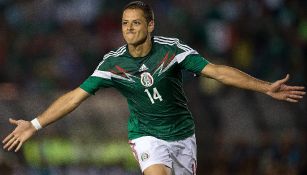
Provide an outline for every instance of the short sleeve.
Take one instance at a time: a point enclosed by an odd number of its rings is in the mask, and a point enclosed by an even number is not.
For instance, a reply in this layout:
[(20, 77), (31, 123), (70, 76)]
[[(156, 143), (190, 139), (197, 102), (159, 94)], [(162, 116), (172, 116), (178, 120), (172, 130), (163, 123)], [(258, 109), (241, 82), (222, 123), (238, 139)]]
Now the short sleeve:
[(108, 61), (104, 60), (97, 66), (97, 68), (96, 69), (91, 76), (88, 77), (80, 86), (80, 88), (93, 95), (101, 88), (112, 87), (113, 85), (112, 79), (111, 78), (111, 74), (108, 70), (110, 69), (110, 64)]
[(200, 75), (200, 74), (203, 69), (209, 62), (205, 58), (198, 54), (190, 54), (186, 56), (179, 64), (182, 68), (186, 70), (194, 73), (198, 75)]
[(111, 80), (107, 80), (99, 77), (93, 76), (91, 76), (87, 78), (80, 86), (80, 88), (81, 88), (87, 92), (93, 95), (101, 88), (111, 87), (112, 85), (112, 84)]
[(157, 40), (160, 42), (165, 42), (168, 44), (172, 44), (173, 47), (176, 53), (175, 59), (176, 61), (182, 69), (189, 71), (198, 75), (200, 75), (200, 74), (203, 69), (209, 62), (203, 57), (195, 50), (190, 47), (178, 39), (174, 38), (156, 37), (156, 41)]

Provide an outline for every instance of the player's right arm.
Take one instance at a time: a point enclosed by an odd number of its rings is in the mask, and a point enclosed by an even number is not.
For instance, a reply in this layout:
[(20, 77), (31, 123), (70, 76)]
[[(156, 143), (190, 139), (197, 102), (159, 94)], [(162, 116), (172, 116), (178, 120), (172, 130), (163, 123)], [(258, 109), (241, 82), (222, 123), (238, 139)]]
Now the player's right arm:
[[(65, 94), (56, 100), (40, 115), (36, 118), (41, 126), (44, 127), (60, 119), (75, 109), (86, 99), (91, 95), (84, 90), (79, 87)], [(9, 123), (16, 125), (16, 128), (2, 141), (4, 145), (3, 148), (9, 151), (15, 148), (15, 152), (19, 150), (23, 143), (31, 137), (37, 130), (30, 121), (9, 119)]]

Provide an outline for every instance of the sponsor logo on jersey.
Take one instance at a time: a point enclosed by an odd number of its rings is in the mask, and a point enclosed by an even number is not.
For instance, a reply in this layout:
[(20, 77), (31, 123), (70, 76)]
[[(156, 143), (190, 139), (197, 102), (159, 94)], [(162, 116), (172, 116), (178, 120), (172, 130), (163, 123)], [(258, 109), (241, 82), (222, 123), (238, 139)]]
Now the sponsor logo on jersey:
[(142, 72), (148, 70), (147, 66), (144, 64), (143, 63), (139, 70), (139, 72)]
[(154, 80), (151, 74), (147, 72), (143, 72), (141, 75), (141, 80), (140, 80), (142, 85), (146, 87), (149, 87), (153, 85), (154, 81)]
[(141, 160), (144, 161), (148, 160), (149, 158), (149, 154), (145, 152), (141, 154)]

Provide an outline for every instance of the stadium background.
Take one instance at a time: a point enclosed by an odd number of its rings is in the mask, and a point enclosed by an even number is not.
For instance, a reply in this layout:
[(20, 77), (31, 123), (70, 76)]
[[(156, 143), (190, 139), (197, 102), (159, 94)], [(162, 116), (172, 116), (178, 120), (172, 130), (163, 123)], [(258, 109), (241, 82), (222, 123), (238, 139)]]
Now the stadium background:
[[(77, 86), (92, 72), (106, 52), (123, 44), (120, 28), (121, 13), (122, 7), (129, 1), (93, 0), (0, 0), (0, 134), (1, 140), (14, 128), (8, 124), (8, 117), (30, 119), (41, 112), (54, 100), (62, 94)], [(212, 0), (208, 1), (198, 0), (189, 1), (181, 0), (152, 0), (147, 2), (154, 8), (156, 20), (155, 35), (160, 35), (180, 38), (212, 62), (234, 66), (259, 78), (271, 81), (284, 77), (287, 72), (291, 74), (290, 84), (306, 85), (307, 33), (307, 2), (302, 0)], [(298, 104), (292, 104), (276, 101), (262, 94), (226, 87), (214, 81), (203, 78), (194, 78), (188, 73), (184, 73), (185, 88), (191, 110), (196, 120), (198, 145), (198, 173), (215, 175), (232, 174), (290, 175), (307, 174), (307, 117), (306, 98)], [(129, 175), (140, 174), (127, 143), (126, 125), (128, 114), (126, 102), (115, 89), (104, 89), (86, 101), (74, 112), (62, 120), (42, 130), (23, 146), (22, 150), (16, 154), (0, 150), (0, 174), (75, 174), (108, 174)]]

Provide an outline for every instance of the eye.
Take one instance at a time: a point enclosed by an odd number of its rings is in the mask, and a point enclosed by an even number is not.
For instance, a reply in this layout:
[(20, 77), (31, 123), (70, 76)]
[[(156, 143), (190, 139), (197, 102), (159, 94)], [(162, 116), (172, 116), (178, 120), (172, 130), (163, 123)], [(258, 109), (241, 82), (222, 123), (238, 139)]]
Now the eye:
[(122, 24), (123, 25), (127, 25), (129, 23), (127, 21), (123, 21)]
[(136, 25), (140, 25), (142, 23), (139, 21), (133, 21), (133, 24)]

